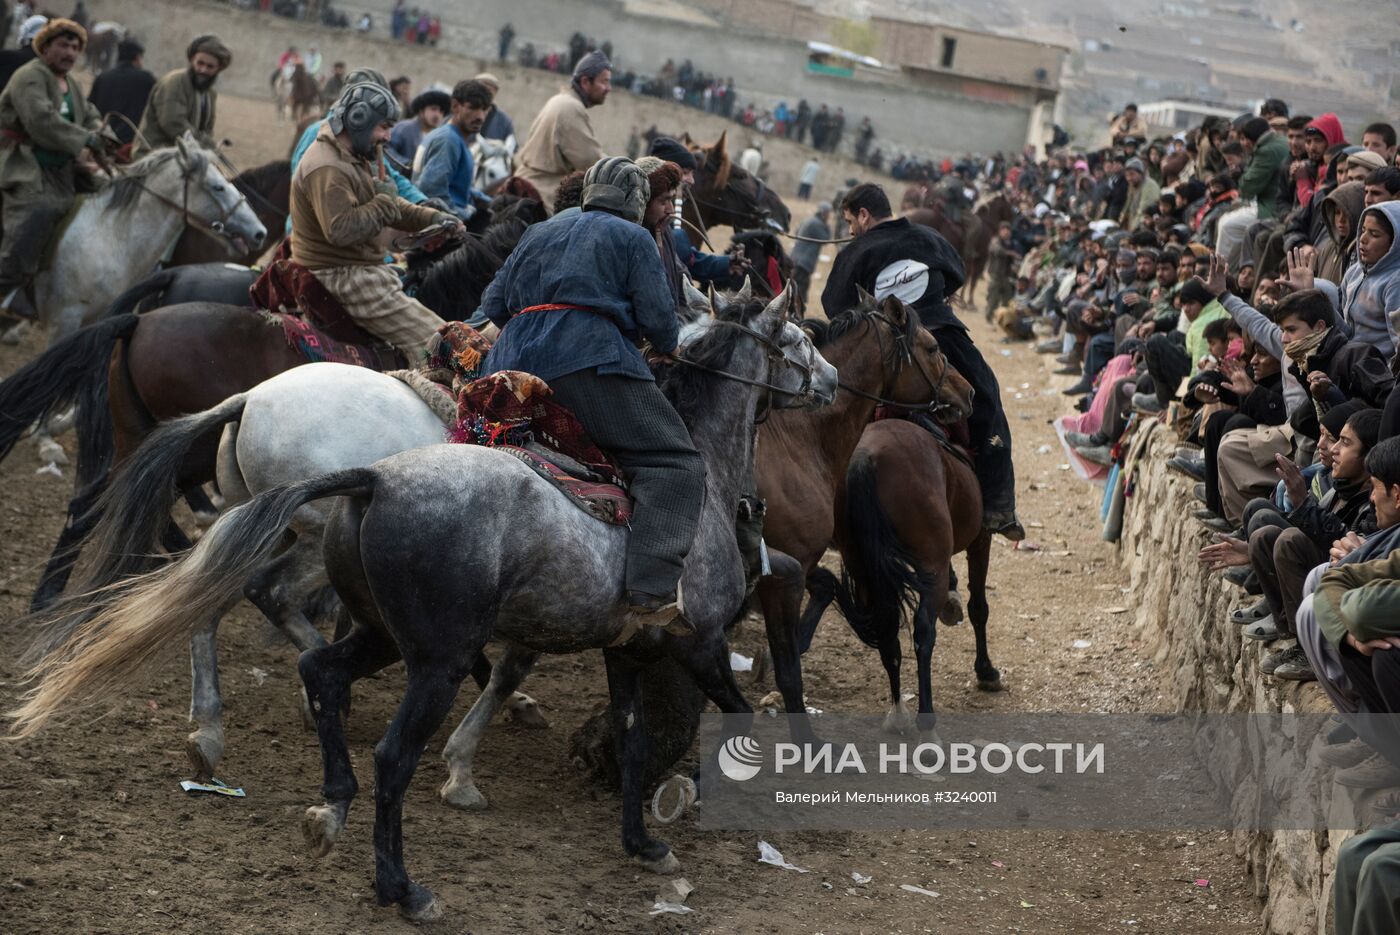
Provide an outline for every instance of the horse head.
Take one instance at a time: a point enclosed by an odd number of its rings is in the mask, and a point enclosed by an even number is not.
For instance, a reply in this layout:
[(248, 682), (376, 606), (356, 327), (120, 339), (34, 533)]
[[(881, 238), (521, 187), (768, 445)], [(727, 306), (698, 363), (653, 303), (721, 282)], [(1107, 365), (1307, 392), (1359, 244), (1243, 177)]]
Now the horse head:
[(711, 295), (711, 328), (730, 326), (741, 332), (737, 337), (738, 341), (750, 340), (758, 345), (767, 359), (767, 373), (757, 378), (767, 385), (769, 397), (766, 405), (771, 408), (820, 408), (834, 401), (839, 377), (835, 368), (822, 357), (809, 333), (792, 320), (795, 291), (790, 283), (768, 302), (754, 301), (748, 282), (736, 292)]
[(791, 212), (779, 196), (759, 179), (732, 162), (727, 151), (727, 131), (710, 147), (700, 146), (695, 150), (699, 163), (691, 193), (705, 226), (727, 225), (735, 229), (762, 227), (787, 230), (791, 220)]
[(190, 132), (186, 131), (176, 142), (175, 163), (179, 170), (180, 190), (174, 193), (158, 193), (169, 203), (177, 204), (183, 210), (186, 223), (223, 239), (232, 254), (240, 255), (263, 243), (269, 233), (244, 196), (216, 167), (216, 154), (201, 147)]
[(880, 301), (858, 286), (858, 303), (853, 315), (856, 321), (865, 321), (881, 331), (880, 342), (884, 380), (880, 396), (901, 406), (913, 408), (927, 408), (943, 421), (951, 423), (967, 418), (971, 413), (973, 388), (946, 358), (933, 334), (925, 328), (914, 311), (894, 295)]

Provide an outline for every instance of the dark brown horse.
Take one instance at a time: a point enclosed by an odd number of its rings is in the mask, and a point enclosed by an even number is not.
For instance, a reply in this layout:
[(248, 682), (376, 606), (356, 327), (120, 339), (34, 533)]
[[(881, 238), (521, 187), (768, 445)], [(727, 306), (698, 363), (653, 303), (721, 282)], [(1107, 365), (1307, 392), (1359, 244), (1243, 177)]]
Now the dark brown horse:
[[(707, 146), (695, 143), (684, 133), (680, 138), (696, 156), (700, 166), (695, 170), (695, 182), (688, 193), (683, 210), (685, 220), (705, 231), (714, 226), (728, 226), (737, 231), (775, 225), (786, 231), (791, 223), (791, 212), (779, 196), (762, 181), (731, 161), (727, 148), (727, 133), (723, 133), (716, 142)], [(697, 248), (702, 245), (698, 235), (688, 226), (687, 230)]]
[(824, 357), (839, 371), (842, 386), (833, 405), (812, 412), (776, 411), (760, 426), (756, 475), (759, 491), (767, 506), (763, 535), (770, 549), (780, 552), (773, 559), (774, 574), (761, 580), (758, 589), (777, 684), (789, 713), (805, 713), (801, 677), (799, 618), (807, 577), (832, 542), (836, 524), (834, 505), (845, 483), (847, 464), (879, 402), (908, 409), (923, 408), (970, 412), (971, 387), (945, 360), (934, 338), (896, 298), (878, 304), (866, 295), (860, 307), (838, 316), (830, 324), (806, 322)]
[(964, 286), (959, 292), (962, 301), (970, 305), (974, 291), (985, 271), (991, 240), (1000, 221), (1010, 221), (1014, 216), (1014, 208), (1002, 193), (998, 193), (982, 203), (972, 212), (966, 213), (960, 225), (945, 214), (943, 201), (936, 192), (924, 186), (915, 186), (908, 189), (902, 202), (906, 216), (911, 222), (932, 228), (949, 241), (962, 259), (966, 275)]
[(982, 524), (982, 495), (970, 463), (951, 443), (912, 421), (885, 419), (867, 426), (852, 456), (837, 500), (835, 540), (846, 572), (839, 586), (831, 573), (822, 570), (814, 583), (814, 600), (804, 616), (804, 628), (814, 628), (826, 604), (834, 596), (859, 639), (878, 650), (890, 681), (891, 707), (884, 728), (902, 734), (912, 726), (900, 690), (900, 633), (906, 609), (912, 611), (919, 688), (917, 730), (925, 735), (935, 729), (930, 671), (938, 618), (954, 624), (962, 618), (961, 609), (950, 592), (951, 561), (954, 554), (968, 552), (969, 611), (976, 640), (975, 672), (980, 690), (1001, 690), (1000, 674), (988, 655), (986, 632), (989, 609), (985, 594), (991, 537)]
[(282, 237), (289, 211), (291, 175), (290, 160), (277, 160), (240, 173), (231, 181), (243, 194), (269, 234), (266, 242), (240, 255), (231, 255), (225, 241), (188, 227), (177, 242), (168, 265), (177, 266), (211, 262), (226, 262), (241, 265), (251, 265)]

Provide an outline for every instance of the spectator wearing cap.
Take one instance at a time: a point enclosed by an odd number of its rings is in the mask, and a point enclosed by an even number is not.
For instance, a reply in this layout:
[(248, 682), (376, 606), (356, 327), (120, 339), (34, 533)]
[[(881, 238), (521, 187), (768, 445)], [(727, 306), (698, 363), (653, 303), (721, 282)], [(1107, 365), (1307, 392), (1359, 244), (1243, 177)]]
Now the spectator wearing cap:
[(1389, 164), (1381, 153), (1371, 149), (1363, 149), (1349, 155), (1346, 160), (1346, 176), (1343, 182), (1364, 182), (1371, 172), (1377, 169), (1384, 168)]
[(517, 175), (535, 185), (546, 202), (551, 202), (554, 191), (561, 179), (570, 172), (589, 169), (604, 156), (588, 114), (588, 109), (602, 105), (611, 89), (611, 63), (600, 50), (582, 56), (575, 67), (570, 85), (551, 98), (536, 117), (518, 155)]
[[(677, 256), (682, 266), (693, 281), (702, 286), (722, 283), (747, 268), (747, 263), (738, 255), (717, 255), (705, 253), (697, 249), (683, 227), (673, 228), (671, 234)], [(652, 141), (648, 155), (674, 164), (680, 169), (683, 191), (688, 189), (694, 182), (694, 171), (699, 167), (695, 155), (676, 139), (665, 136), (657, 136)]]
[(131, 143), (134, 138), (136, 125), (140, 122), (156, 80), (155, 76), (143, 67), (144, 47), (136, 39), (127, 38), (118, 43), (118, 64), (96, 76), (88, 99), (103, 116), (118, 114), (127, 119), (112, 119), (108, 122), (114, 134), (125, 145)]
[(201, 145), (211, 148), (215, 145), (214, 134), (217, 94), (213, 87), (218, 75), (229, 66), (232, 57), (229, 50), (215, 35), (201, 35), (192, 41), (186, 51), (188, 67), (169, 72), (156, 83), (150, 95), (140, 128), (140, 135), (133, 150), (133, 158), (139, 158), (156, 149), (172, 146), (186, 131), (190, 131)]
[(49, 18), (41, 14), (34, 14), (25, 19), (19, 27), (16, 48), (0, 51), (0, 91), (8, 83), (9, 79), (19, 67), (36, 58), (37, 54), (32, 45), (32, 40), (47, 23)]
[(396, 123), (390, 136), (389, 149), (402, 165), (411, 167), (424, 137), (440, 126), (451, 111), (452, 97), (446, 92), (430, 88), (416, 96), (411, 104), (409, 117)]
[(1278, 210), (1280, 168), (1289, 160), (1289, 147), (1286, 139), (1271, 128), (1267, 120), (1261, 117), (1249, 117), (1238, 127), (1239, 143), (1244, 152), (1245, 164), (1238, 185), (1240, 206), (1221, 218), (1217, 226), (1216, 249), (1233, 266), (1238, 266), (1243, 255), (1249, 253), (1250, 242), (1246, 234), (1256, 221), (1276, 218)]

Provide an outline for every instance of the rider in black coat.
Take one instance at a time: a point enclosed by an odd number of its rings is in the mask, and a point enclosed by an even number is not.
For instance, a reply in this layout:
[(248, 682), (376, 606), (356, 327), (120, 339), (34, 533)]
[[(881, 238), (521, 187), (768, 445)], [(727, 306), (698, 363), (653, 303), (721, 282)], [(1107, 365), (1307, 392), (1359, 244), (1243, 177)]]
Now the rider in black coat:
[(878, 185), (867, 183), (853, 187), (843, 198), (841, 209), (855, 239), (837, 255), (821, 299), (828, 318), (857, 305), (857, 285), (881, 300), (892, 294), (913, 309), (938, 342), (947, 360), (974, 387), (973, 410), (967, 424), (976, 456), (975, 468), (983, 495), (985, 527), (1014, 541), (1024, 538), (1024, 530), (1016, 516), (1010, 430), (1001, 403), (1001, 393), (996, 379), (947, 300), (964, 283), (965, 271), (961, 259), (950, 243), (935, 231), (902, 218), (894, 220), (888, 198)]

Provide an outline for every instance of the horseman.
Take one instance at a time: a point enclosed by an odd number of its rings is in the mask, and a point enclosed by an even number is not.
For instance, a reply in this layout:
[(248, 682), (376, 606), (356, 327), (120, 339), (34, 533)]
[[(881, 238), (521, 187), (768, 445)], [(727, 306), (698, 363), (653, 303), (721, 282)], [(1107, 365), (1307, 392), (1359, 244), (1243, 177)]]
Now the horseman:
[(107, 142), (99, 133), (100, 120), (96, 110), (88, 104), (77, 81), (68, 77), (87, 41), (84, 29), (69, 19), (57, 18), (48, 21), (31, 42), (38, 57), (18, 69), (0, 94), (0, 189), (3, 193), (3, 240), (0, 244), (0, 299), (11, 318), (34, 319), (38, 314), (25, 290), (40, 269), (42, 257), (57, 224), (70, 212), (79, 190), (94, 190), (97, 165), (92, 154), (103, 155)]
[(611, 63), (601, 51), (594, 51), (582, 56), (575, 67), (570, 86), (548, 100), (537, 116), (518, 154), (517, 175), (535, 185), (546, 204), (552, 203), (554, 191), (561, 179), (570, 172), (587, 170), (604, 155), (591, 124), (587, 109), (603, 104), (611, 88)]
[(944, 203), (946, 216), (956, 225), (962, 226), (963, 220), (963, 213), (968, 204), (966, 192), (966, 184), (959, 168), (945, 175), (938, 184), (937, 191)]
[[(691, 279), (701, 286), (718, 284), (747, 271), (750, 265), (742, 253), (723, 255), (706, 254), (696, 249), (681, 226), (672, 226), (670, 232), (674, 253)], [(694, 184), (694, 173), (698, 166), (695, 155), (676, 139), (665, 136), (655, 136), (649, 148), (649, 155), (675, 164), (680, 169), (682, 185), (678, 193), (682, 193)], [(679, 215), (681, 209), (678, 203), (672, 218)]]
[(488, 85), (476, 80), (463, 80), (455, 86), (451, 94), (450, 119), (424, 137), (415, 160), (416, 185), (430, 198), (446, 203), (449, 210), (464, 222), (471, 220), (480, 208), (489, 208), (490, 199), (474, 187), (476, 173), (469, 140), (479, 132), (491, 106), (493, 95)]
[[(398, 195), (412, 204), (420, 205), (428, 201), (427, 197), (391, 164), (386, 163), (385, 168), (389, 179), (395, 183)], [(314, 121), (306, 127), (293, 150), (290, 161), (292, 174), (295, 174), (301, 160), (316, 139), (325, 123), (325, 119), (318, 121)], [(347, 74), (345, 87), (364, 82), (370, 82), (388, 90), (389, 83), (382, 74), (372, 68), (358, 68)], [(293, 219), (289, 213), (286, 224), (286, 231), (289, 235), (292, 231)], [(334, 111), (334, 104), (328, 114)]]
[(1016, 516), (1011, 439), (997, 380), (946, 299), (962, 285), (965, 275), (962, 261), (950, 244), (932, 229), (893, 217), (889, 201), (880, 186), (867, 182), (853, 187), (843, 198), (841, 210), (855, 240), (837, 255), (821, 299), (828, 318), (857, 304), (857, 285), (881, 301), (892, 294), (911, 307), (936, 339), (947, 361), (974, 387), (973, 408), (968, 427), (976, 454), (976, 471), (983, 495), (984, 527), (1013, 541), (1024, 538), (1024, 530)]
[(641, 226), (651, 197), (647, 177), (625, 157), (600, 160), (585, 174), (581, 213), (530, 227), (482, 297), (482, 311), (502, 330), (485, 363), (484, 372), (522, 369), (550, 383), (555, 400), (572, 411), (595, 443), (613, 456), (628, 479), (635, 506), (628, 539), (625, 584), (629, 609), (645, 625), (666, 625), (685, 633), (688, 626), (677, 614), (677, 589), (685, 557), (693, 542), (703, 497), (705, 470), (684, 423), (661, 392), (636, 345), (645, 338), (658, 353), (675, 350), (679, 330), (674, 300), (654, 237)]
[(186, 49), (188, 67), (170, 72), (161, 78), (152, 90), (141, 123), (139, 136), (133, 150), (133, 158), (138, 159), (155, 149), (173, 146), (186, 130), (191, 131), (202, 147), (215, 148), (214, 130), (217, 93), (213, 88), (218, 75), (231, 64), (231, 52), (215, 35), (203, 35), (195, 38)]
[(397, 102), (387, 89), (370, 81), (347, 86), (293, 174), (290, 209), (293, 222), (291, 260), (307, 268), (363, 329), (409, 355), (419, 353), (444, 323), (437, 315), (404, 293), (399, 275), (383, 262), (383, 251), (375, 242), (387, 227), (413, 232), (443, 221), (461, 227), (454, 215), (410, 203), (399, 196), (395, 183), (387, 177), (378, 148), (386, 143), (399, 112)]

